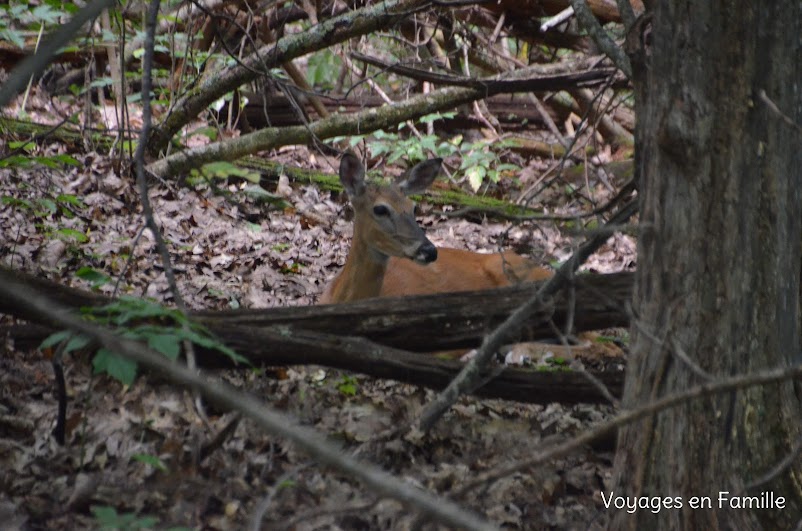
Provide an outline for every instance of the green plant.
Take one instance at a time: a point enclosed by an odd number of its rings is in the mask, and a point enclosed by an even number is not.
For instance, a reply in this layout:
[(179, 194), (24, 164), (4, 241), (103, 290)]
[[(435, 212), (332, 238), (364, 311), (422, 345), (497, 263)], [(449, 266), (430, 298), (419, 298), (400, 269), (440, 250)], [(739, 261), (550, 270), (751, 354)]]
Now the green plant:
[[(516, 145), (514, 140), (464, 142), (462, 136), (458, 135), (444, 142), (435, 135), (426, 135), (421, 137), (411, 136), (405, 138), (397, 133), (389, 133), (379, 130), (368, 136), (349, 137), (349, 142), (352, 147), (364, 140), (373, 156), (386, 156), (389, 164), (401, 159), (407, 160), (412, 164), (429, 158), (433, 154), (438, 157), (445, 158), (454, 155), (459, 155), (461, 162), (457, 177), (464, 176), (475, 193), (487, 182), (497, 183), (504, 172), (514, 172), (520, 170), (517, 165), (501, 163), (498, 152)], [(441, 119), (454, 117), (455, 113), (437, 113), (421, 117), (420, 122), (429, 123)], [(401, 125), (398, 130), (404, 129), (405, 125)]]
[(106, 530), (122, 530), (127, 531), (132, 530), (149, 529), (153, 528), (158, 524), (159, 520), (153, 517), (141, 517), (134, 513), (118, 513), (114, 507), (108, 506), (92, 506), (91, 511), (100, 528)]
[(79, 268), (76, 272), (76, 276), (91, 283), (92, 289), (96, 289), (112, 281), (111, 278), (103, 273), (87, 266)]
[[(144, 342), (151, 348), (161, 353), (171, 360), (177, 359), (181, 349), (182, 342), (187, 341), (199, 346), (216, 350), (226, 355), (235, 362), (249, 364), (248, 360), (220, 342), (203, 326), (191, 321), (180, 311), (166, 308), (151, 302), (131, 297), (123, 297), (118, 300), (105, 306), (94, 308), (82, 308), (81, 312), (85, 318), (98, 324), (117, 328), (120, 338)], [(99, 348), (93, 359), (94, 373), (105, 373), (126, 385), (131, 385), (136, 377), (137, 363), (106, 348)], [(64, 350), (66, 354), (90, 346), (90, 339), (86, 336), (68, 331), (60, 331), (51, 335), (43, 341), (41, 348), (49, 348), (67, 340)]]
[(0, 159), (0, 168), (27, 168), (35, 165), (39, 165), (54, 169), (58, 169), (65, 165), (80, 167), (81, 163), (71, 156), (66, 154), (58, 154), (47, 156), (38, 156), (32, 155), (36, 145), (30, 142), (22, 142), (14, 141), (8, 143), (8, 147), (18, 153)]
[(511, 146), (513, 142), (504, 140), (492, 143), (486, 140), (481, 140), (476, 142), (460, 144), (460, 152), (462, 159), (460, 169), (466, 177), (471, 188), (476, 192), (487, 181), (497, 184), (503, 171), (516, 171), (521, 169), (516, 165), (500, 163), (498, 154), (495, 150), (505, 149)]
[(342, 64), (341, 59), (329, 49), (325, 49), (309, 56), (307, 66), (307, 81), (312, 86), (321, 89), (329, 89), (333, 88), (333, 80), (336, 80)]
[[(428, 159), (432, 153), (441, 158), (445, 158), (458, 152), (457, 146), (453, 142), (442, 141), (435, 135), (425, 135), (421, 137), (411, 136), (405, 139), (397, 133), (388, 133), (382, 130), (377, 130), (367, 138), (368, 147), (374, 156), (387, 155), (387, 163), (392, 163), (402, 158), (414, 163)], [(446, 118), (452, 118), (456, 113), (436, 113), (424, 116), (419, 120), (424, 123), (429, 123)], [(364, 137), (355, 137), (350, 139), (352, 146), (361, 141)], [(399, 125), (399, 132), (405, 128), (406, 124)]]
[(344, 375), (337, 384), (337, 388), (340, 393), (346, 396), (355, 396), (358, 388), (358, 383), (356, 379), (352, 376)]
[(4, 196), (0, 197), (0, 204), (9, 206), (23, 210), (29, 210), (35, 217), (42, 217), (55, 214), (59, 214), (71, 219), (74, 217), (71, 207), (82, 208), (85, 206), (79, 197), (71, 194), (59, 194), (55, 196), (46, 196), (29, 199), (24, 199), (11, 196)]
[(539, 372), (558, 372), (571, 371), (570, 365), (566, 359), (562, 358), (557, 357), (553, 358), (549, 358), (545, 359), (543, 365), (539, 365), (534, 369)]
[(63, 2), (56, 0), (30, 3), (26, 1), (11, 0), (0, 4), (0, 40), (8, 41), (20, 48), (25, 48), (24, 34), (25, 30), (30, 31), (45, 32), (61, 23), (64, 18), (70, 18), (80, 7), (72, 2)]
[(158, 470), (162, 472), (167, 471), (167, 467), (162, 460), (155, 456), (148, 454), (134, 454), (131, 458), (136, 461), (149, 465)]
[[(60, 194), (26, 199), (10, 196), (0, 196), (0, 204), (9, 206), (19, 210), (26, 211), (37, 221), (33, 224), (49, 238), (56, 238), (71, 244), (81, 244), (89, 241), (86, 232), (75, 228), (64, 227), (57, 224), (57, 218), (61, 217), (69, 219), (75, 218), (74, 208), (84, 208), (83, 202), (77, 197), (71, 194)], [(76, 245), (70, 245), (68, 249), (73, 254), (82, 255), (82, 251)]]

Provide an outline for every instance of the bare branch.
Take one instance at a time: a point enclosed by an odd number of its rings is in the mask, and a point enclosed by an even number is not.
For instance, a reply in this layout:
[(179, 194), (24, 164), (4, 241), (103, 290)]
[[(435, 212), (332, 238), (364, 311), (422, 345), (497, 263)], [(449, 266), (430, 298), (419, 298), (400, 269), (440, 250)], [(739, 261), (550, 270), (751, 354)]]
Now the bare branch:
[(596, 18), (587, 4), (587, 0), (569, 0), (577, 18), (582, 26), (589, 34), (599, 47), (615, 64), (628, 78), (632, 78), (632, 68), (628, 58), (621, 48), (609, 37)]
[(286, 145), (310, 143), (315, 140), (330, 138), (334, 136), (363, 135), (425, 114), (448, 109), (486, 97), (495, 93), (511, 90), (510, 84), (520, 83), (529, 87), (536, 82), (541, 90), (564, 87), (566, 83), (574, 87), (573, 77), (586, 75), (598, 80), (606, 75), (604, 70), (592, 70), (582, 73), (555, 74), (551, 76), (533, 80), (521, 78), (535, 71), (535, 67), (517, 70), (513, 75), (499, 79), (499, 83), (491, 83), (472, 81), (475, 86), (467, 87), (448, 87), (410, 98), (405, 101), (377, 109), (372, 108), (348, 115), (335, 114), (307, 125), (284, 127), (269, 127), (230, 141), (217, 142), (206, 146), (186, 150), (157, 161), (149, 166), (148, 170), (160, 177), (181, 173), (213, 161), (234, 160), (257, 151), (271, 149)]
[[(492, 355), (507, 339), (516, 330), (523, 324), (544, 301), (558, 292), (568, 281), (574, 271), (597, 249), (606, 242), (609, 235), (595, 236), (578, 249), (560, 268), (550, 280), (538, 290), (537, 294), (517, 309), (507, 320), (486, 336), (477, 354), (451, 383), (421, 414), (420, 426), (423, 431), (428, 431), (434, 424), (451, 406), (461, 394), (474, 387), (491, 359)], [(617, 224), (624, 222), (637, 211), (637, 202), (631, 201), (623, 207), (608, 223)]]
[(496, 529), (479, 515), (465, 510), (448, 500), (400, 481), (379, 468), (357, 460), (346, 454), (326, 440), (320, 433), (300, 425), (293, 420), (274, 411), (271, 407), (228, 385), (174, 363), (152, 350), (132, 341), (124, 339), (102, 328), (94, 326), (74, 316), (65, 308), (27, 288), (13, 283), (13, 278), (4, 272), (0, 272), (0, 293), (15, 305), (46, 315), (56, 324), (86, 335), (109, 350), (142, 364), (160, 375), (186, 387), (198, 389), (205, 398), (221, 406), (240, 412), (265, 431), (286, 438), (319, 461), (359, 480), (381, 495), (393, 498), (411, 506), (443, 524), (464, 529), (487, 530)]
[(159, 128), (153, 130), (149, 144), (152, 155), (165, 149), (172, 136), (210, 104), (223, 95), (257, 78), (259, 74), (268, 75), (266, 68), (276, 67), (290, 60), (352, 38), (366, 34), (398, 21), (413, 12), (427, 7), (429, 3), (425, 0), (388, 0), (345, 13), (322, 22), (309, 31), (285, 36), (273, 45), (262, 47), (238, 64), (224, 70), (217, 75), (211, 76), (177, 102), (171, 113)]
[[(548, 461), (566, 456), (621, 427), (671, 408), (680, 406), (692, 400), (747, 388), (802, 379), (802, 363), (795, 366), (777, 368), (744, 375), (738, 375), (718, 380), (665, 396), (635, 409), (623, 412), (613, 418), (566, 441), (555, 441), (557, 435), (536, 451), (533, 457), (498, 468), (485, 473), (460, 489), (459, 494), (522, 470)], [(795, 448), (788, 456), (798, 456), (799, 449)], [(785, 459), (777, 467), (784, 467)]]
[(781, 111), (773, 101), (769, 98), (764, 89), (760, 89), (758, 93), (760, 98), (772, 112), (784, 121), (788, 125), (798, 132), (796, 133), (802, 133), (802, 126), (793, 121), (790, 117)]
[(114, 0), (97, 0), (82, 9), (68, 22), (55, 31), (48, 37), (47, 41), (40, 46), (35, 54), (22, 61), (18, 67), (12, 71), (7, 81), (0, 86), (0, 108), (4, 107), (27, 83), (30, 77), (42, 73), (58, 50), (66, 45), (73, 35), (78, 32), (83, 24), (95, 18), (105, 9), (115, 4)]

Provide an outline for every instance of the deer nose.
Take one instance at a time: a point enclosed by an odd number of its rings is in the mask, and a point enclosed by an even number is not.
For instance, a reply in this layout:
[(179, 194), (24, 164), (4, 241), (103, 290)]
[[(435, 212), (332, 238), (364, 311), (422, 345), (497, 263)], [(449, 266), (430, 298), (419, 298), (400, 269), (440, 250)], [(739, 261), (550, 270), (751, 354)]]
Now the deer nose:
[(437, 248), (428, 240), (420, 246), (416, 252), (414, 259), (417, 263), (426, 264), (433, 262), (437, 259)]

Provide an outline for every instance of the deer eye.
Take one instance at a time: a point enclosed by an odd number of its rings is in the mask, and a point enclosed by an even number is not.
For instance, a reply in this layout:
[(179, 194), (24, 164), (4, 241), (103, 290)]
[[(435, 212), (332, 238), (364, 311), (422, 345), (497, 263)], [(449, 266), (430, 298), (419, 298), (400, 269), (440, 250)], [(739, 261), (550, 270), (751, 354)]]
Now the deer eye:
[(391, 213), (390, 212), (389, 208), (385, 205), (376, 205), (373, 207), (373, 211), (374, 215), (381, 217), (385, 217), (389, 215)]

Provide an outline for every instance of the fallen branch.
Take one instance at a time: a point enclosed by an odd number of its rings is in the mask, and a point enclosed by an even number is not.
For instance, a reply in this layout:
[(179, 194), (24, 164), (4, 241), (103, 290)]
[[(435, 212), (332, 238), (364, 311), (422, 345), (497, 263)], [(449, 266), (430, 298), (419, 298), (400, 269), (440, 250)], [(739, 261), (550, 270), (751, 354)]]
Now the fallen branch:
[[(428, 352), (475, 347), (479, 345), (487, 331), (499, 325), (519, 306), (534, 296), (543, 282), (485, 291), (450, 293), (393, 299), (381, 298), (340, 305), (192, 312), (189, 317), (207, 327), (224, 340), (235, 340), (241, 332), (272, 329), (299, 330), (337, 336), (359, 336), (390, 347), (420, 352)], [(619, 273), (610, 275), (578, 275), (573, 284), (576, 309), (573, 326), (577, 332), (629, 325), (629, 318), (624, 309), (631, 297), (632, 273)], [(22, 272), (0, 268), (0, 276), (42, 291), (61, 304), (77, 309), (83, 306), (100, 306), (113, 302), (109, 298), (69, 287)], [(508, 338), (508, 342), (530, 341), (553, 338), (553, 328), (542, 318), (546, 314), (558, 327), (562, 326), (568, 311), (568, 302), (565, 295), (559, 294), (554, 301), (533, 309), (540, 316)], [(29, 313), (5, 300), (0, 300), (0, 312), (54, 328), (42, 315)], [(275, 358), (258, 360), (278, 364), (292, 364), (286, 357), (279, 362)]]
[[(526, 287), (397, 299), (382, 299), (342, 305), (196, 313), (193, 318), (207, 326), (228, 346), (246, 355), (254, 365), (320, 365), (442, 390), (464, 366), (461, 362), (413, 353), (386, 345), (394, 345), (426, 351), (465, 348), (478, 344), (486, 330), (492, 328), (538, 288), (536, 284)], [(533, 403), (605, 403), (609, 400), (584, 374), (574, 371), (545, 371), (508, 368), (475, 392), (477, 396)], [(630, 296), (631, 274), (589, 275), (576, 284), (576, 295), (580, 310), (574, 318), (578, 330), (625, 324), (627, 317), (621, 309)], [(51, 294), (54, 300), (74, 308), (107, 304), (108, 299), (21, 273), (0, 269), (0, 279)], [(34, 347), (58, 326), (45, 315), (0, 298), (0, 312), (46, 325), (43, 329), (24, 325), (5, 330), (19, 347)], [(197, 365), (206, 368), (233, 368), (231, 360), (215, 351), (197, 349)], [(622, 394), (623, 373), (592, 373), (616, 398)], [(552, 336), (551, 326), (542, 324), (523, 330), (522, 339), (534, 339)], [(560, 322), (566, 313), (566, 302), (557, 300), (554, 318)], [(498, 367), (486, 367), (481, 374), (486, 377)]]
[[(240, 137), (186, 150), (156, 161), (147, 168), (155, 175), (164, 178), (168, 176), (181, 174), (210, 162), (235, 160), (249, 154), (288, 145), (305, 144), (338, 136), (362, 135), (431, 113), (451, 109), (463, 104), (472, 102), (506, 90), (507, 88), (494, 85), (484, 85), (477, 88), (448, 87), (409, 98), (405, 101), (377, 108), (371, 108), (349, 115), (336, 114), (305, 125), (282, 127), (269, 127)], [(517, 70), (514, 74), (498, 77), (497, 81), (519, 82), (521, 77), (539, 70), (536, 66)], [(574, 80), (567, 81), (556, 74), (546, 85), (555, 89), (568, 83), (572, 88), (575, 84)], [(600, 80), (606, 79), (608, 72), (599, 70), (585, 75)]]
[(320, 50), (353, 37), (357, 37), (394, 24), (428, 4), (427, 0), (388, 0), (350, 11), (323, 21), (306, 32), (288, 34), (274, 44), (264, 46), (238, 63), (212, 76), (208, 76), (194, 89), (178, 100), (163, 123), (153, 131), (148, 146), (153, 156), (163, 151), (176, 133), (217, 99), (262, 75), (269, 75), (269, 70), (298, 57)]
[[(425, 408), (421, 415), (420, 424), (422, 431), (428, 431), (434, 424), (456, 401), (460, 395), (472, 392), (479, 386), (487, 384), (481, 375), (487, 368), (494, 352), (526, 323), (530, 321), (532, 316), (542, 305), (544, 300), (548, 300), (572, 280), (578, 267), (609, 238), (609, 234), (595, 236), (583, 245), (561, 266), (553, 277), (543, 284), (536, 294), (519, 307), (500, 325), (487, 334), (475, 356), (449, 385), (436, 399)], [(637, 201), (633, 200), (626, 204), (608, 221), (607, 226), (614, 226), (626, 222), (637, 210)]]
[[(228, 346), (239, 352), (247, 353), (248, 358), (255, 366), (316, 365), (354, 372), (377, 378), (388, 379), (437, 390), (443, 390), (465, 365), (461, 362), (387, 347), (362, 338), (337, 336), (281, 327), (262, 329), (229, 327), (221, 340)], [(546, 370), (506, 367), (496, 376), (497, 365), (484, 371), (483, 376), (495, 375), (486, 385), (476, 390), (473, 395), (484, 398), (510, 400), (523, 403), (547, 404), (610, 403), (609, 399), (581, 372), (570, 370)], [(16, 349), (35, 348), (55, 329), (34, 325), (20, 325), (11, 327), (0, 327), (0, 337), (13, 339)], [(234, 368), (233, 361), (216, 351), (196, 348), (196, 359), (198, 366), (207, 369)], [(625, 372), (591, 372), (590, 376), (596, 379), (616, 398), (621, 398)]]
[(309, 454), (318, 462), (332, 467), (349, 476), (356, 478), (379, 495), (390, 497), (409, 505), (431, 518), (455, 528), (484, 530), (495, 529), (483, 517), (431, 492), (413, 486), (401, 481), (375, 466), (347, 455), (328, 441), (318, 432), (300, 425), (295, 421), (273, 410), (270, 406), (217, 380), (213, 380), (200, 373), (170, 361), (163, 356), (137, 343), (122, 338), (110, 332), (71, 315), (70, 310), (23, 286), (13, 284), (6, 275), (0, 274), (0, 294), (12, 304), (30, 313), (45, 316), (55, 324), (88, 336), (104, 347), (141, 364), (158, 374), (188, 388), (197, 390), (208, 400), (225, 408), (240, 412), (266, 432), (285, 438)]

